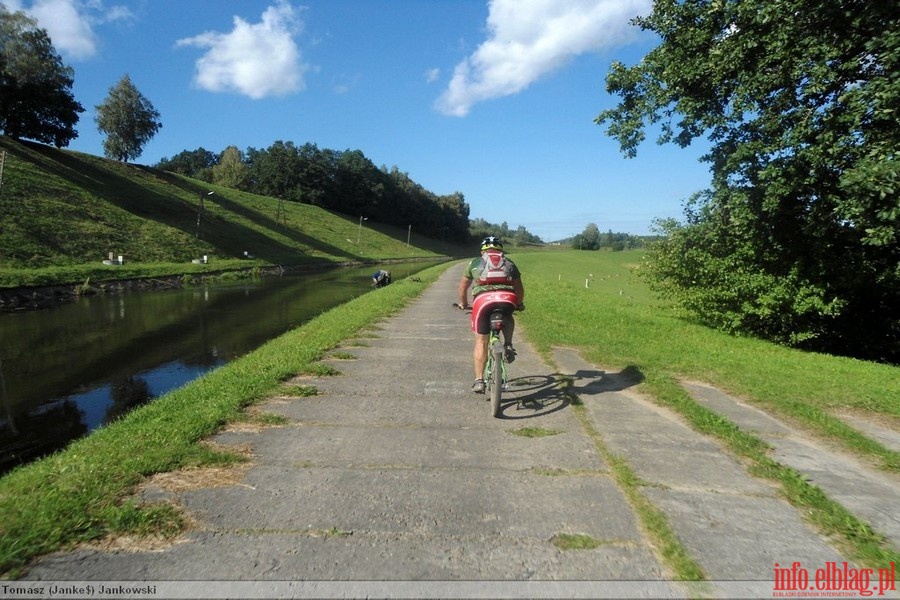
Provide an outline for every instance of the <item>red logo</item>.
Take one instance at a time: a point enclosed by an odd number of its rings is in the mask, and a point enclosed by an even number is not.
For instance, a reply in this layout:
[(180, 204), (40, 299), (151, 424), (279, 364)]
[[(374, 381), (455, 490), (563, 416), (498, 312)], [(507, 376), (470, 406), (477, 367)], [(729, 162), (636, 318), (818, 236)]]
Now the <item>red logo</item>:
[(775, 562), (774, 569), (773, 597), (825, 597), (884, 596), (885, 592), (896, 591), (895, 563), (891, 562), (889, 568), (879, 568), (876, 573), (875, 569), (853, 567), (846, 562), (838, 563), (830, 561), (812, 573), (799, 562), (793, 562), (790, 567), (783, 567)]

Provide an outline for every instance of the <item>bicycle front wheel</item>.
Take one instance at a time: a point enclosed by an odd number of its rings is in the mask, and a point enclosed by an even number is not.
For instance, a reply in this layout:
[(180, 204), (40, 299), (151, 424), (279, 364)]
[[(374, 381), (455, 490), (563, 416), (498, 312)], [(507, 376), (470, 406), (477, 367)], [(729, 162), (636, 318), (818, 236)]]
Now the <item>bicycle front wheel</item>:
[(498, 341), (492, 345), (491, 352), (493, 366), (490, 376), (491, 381), (490, 390), (492, 413), (495, 418), (499, 417), (501, 413), (501, 403), (503, 368), (502, 362), (503, 360), (503, 348), (500, 342)]

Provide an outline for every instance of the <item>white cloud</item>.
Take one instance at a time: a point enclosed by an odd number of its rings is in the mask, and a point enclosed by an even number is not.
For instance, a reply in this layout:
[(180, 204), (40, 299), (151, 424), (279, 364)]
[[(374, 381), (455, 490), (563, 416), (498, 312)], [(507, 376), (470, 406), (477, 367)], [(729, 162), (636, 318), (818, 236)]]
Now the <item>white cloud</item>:
[(46, 28), (54, 46), (59, 52), (78, 59), (84, 59), (92, 57), (97, 54), (97, 38), (92, 28), (90, 21), (83, 13), (79, 13), (79, 8), (73, 0), (40, 0), (34, 4), (28, 12), (32, 16), (36, 18), (41, 27)]
[(110, 7), (106, 12), (104, 19), (105, 22), (122, 21), (129, 21), (134, 19), (135, 17), (129, 8), (125, 6), (119, 5)]
[(95, 25), (116, 20), (126, 20), (132, 18), (130, 10), (122, 6), (114, 6), (105, 10), (102, 0), (36, 0), (26, 7), (20, 0), (6, 0), (4, 3), (9, 10), (14, 12), (20, 10), (35, 18), (41, 28), (46, 29), (55, 49), (62, 54), (74, 59), (90, 59), (98, 53), (98, 38), (93, 29)]
[(302, 62), (294, 37), (302, 28), (299, 10), (285, 0), (280, 0), (263, 12), (260, 23), (251, 24), (236, 16), (233, 20), (234, 28), (230, 33), (208, 32), (178, 41), (177, 46), (195, 46), (209, 49), (196, 63), (195, 83), (202, 89), (215, 92), (232, 91), (257, 99), (275, 95), (282, 95), (305, 89), (303, 75), (309, 69)]
[(431, 68), (426, 71), (425, 76), (426, 82), (430, 84), (438, 80), (440, 76), (440, 68)]
[(456, 116), (466, 116), (475, 103), (518, 93), (543, 76), (562, 67), (574, 56), (628, 43), (638, 32), (628, 22), (635, 16), (649, 12), (651, 0), (512, 0), (490, 0), (487, 24), (488, 38), (476, 51), (456, 66), (450, 84), (434, 105), (441, 113)]

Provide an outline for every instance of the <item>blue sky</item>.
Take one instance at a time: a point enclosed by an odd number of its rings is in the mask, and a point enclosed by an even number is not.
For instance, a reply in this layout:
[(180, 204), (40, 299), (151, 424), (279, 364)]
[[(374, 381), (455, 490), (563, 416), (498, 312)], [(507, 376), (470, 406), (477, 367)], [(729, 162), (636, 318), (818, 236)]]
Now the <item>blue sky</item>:
[(74, 97), (85, 107), (70, 149), (102, 155), (102, 138), (94, 122), (95, 108), (125, 74), (160, 113), (163, 126), (136, 162), (150, 165), (185, 150), (203, 148), (217, 153), (229, 146), (265, 148), (280, 140), (338, 150), (359, 149), (378, 166), (395, 166), (435, 194), (463, 193), (473, 217), (527, 229), (548, 242), (580, 233), (591, 222), (604, 231), (648, 234), (653, 218), (681, 217), (683, 200), (709, 184), (709, 167), (698, 160), (705, 147), (657, 146), (650, 135), (635, 159), (626, 159), (594, 118), (617, 101), (605, 92), (604, 79), (612, 60), (635, 63), (658, 41), (627, 23), (631, 17), (649, 12), (649, 0), (0, 0), (8, 9), (28, 11), (46, 29), (65, 63), (75, 69)]

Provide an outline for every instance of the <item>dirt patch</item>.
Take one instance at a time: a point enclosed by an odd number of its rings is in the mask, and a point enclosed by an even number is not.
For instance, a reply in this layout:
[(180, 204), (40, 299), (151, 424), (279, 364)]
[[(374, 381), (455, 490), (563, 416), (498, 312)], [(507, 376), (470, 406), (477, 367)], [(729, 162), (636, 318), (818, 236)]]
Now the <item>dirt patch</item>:
[[(97, 541), (80, 545), (79, 548), (101, 552), (125, 552), (129, 553), (146, 552), (160, 552), (179, 544), (185, 543), (189, 540), (183, 531), (182, 534), (174, 537), (166, 537), (161, 535), (143, 536), (134, 536), (124, 535), (107, 537)], [(193, 528), (185, 528), (186, 531)]]
[[(266, 411), (257, 405), (246, 408), (244, 412), (245, 416), (239, 420), (229, 422), (222, 428), (222, 432), (235, 433), (258, 433), (266, 429), (275, 425), (266, 421), (264, 417)], [(215, 448), (225, 452), (237, 453), (249, 458), (252, 456), (252, 451), (249, 447), (241, 446), (224, 446)]]
[(208, 442), (211, 447), (248, 457), (247, 462), (224, 466), (193, 467), (169, 472), (155, 474), (145, 479), (136, 490), (134, 496), (144, 502), (154, 503), (163, 502), (175, 506), (181, 513), (183, 527), (179, 534), (174, 536), (166, 536), (161, 534), (141, 535), (117, 534), (79, 545), (79, 548), (103, 552), (150, 552), (163, 551), (174, 546), (188, 541), (188, 532), (201, 529), (202, 525), (179, 507), (178, 494), (194, 490), (220, 487), (247, 486), (243, 481), (252, 464), (252, 447), (248, 444), (233, 446), (221, 446)]
[(240, 463), (242, 464), (225, 467), (207, 467), (188, 469), (153, 475), (140, 487), (144, 488), (155, 487), (171, 492), (178, 493), (199, 489), (218, 487), (226, 487), (242, 485), (245, 476), (251, 465), (250, 463)]
[(900, 418), (890, 415), (875, 413), (861, 409), (840, 409), (834, 413), (837, 418), (846, 417), (869, 423), (872, 425), (897, 432), (900, 432)]

